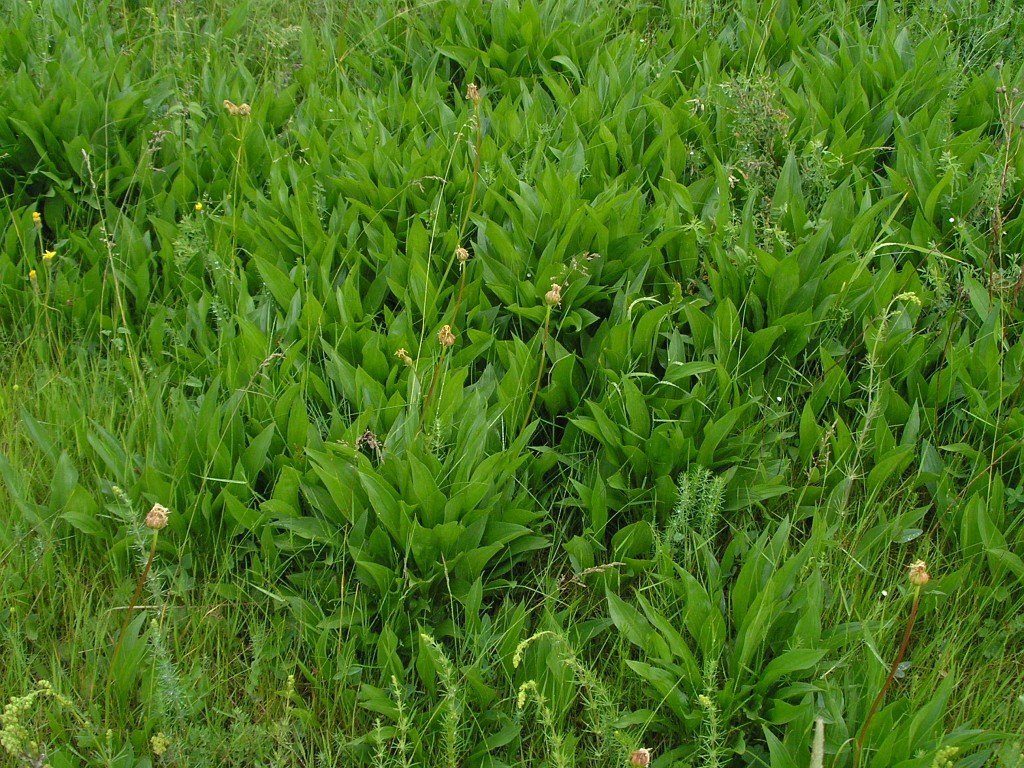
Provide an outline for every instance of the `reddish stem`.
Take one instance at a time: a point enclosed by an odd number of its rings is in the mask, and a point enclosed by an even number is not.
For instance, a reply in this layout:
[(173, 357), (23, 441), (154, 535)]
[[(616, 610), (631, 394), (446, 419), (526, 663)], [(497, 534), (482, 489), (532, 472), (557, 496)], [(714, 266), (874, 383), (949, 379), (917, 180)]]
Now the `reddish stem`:
[(855, 747), (854, 768), (858, 768), (868, 727), (882, 702), (887, 691), (893, 681), (908, 648), (911, 635), (918, 611), (921, 589), (917, 586), (915, 593), (909, 618), (900, 648), (883, 685), (876, 697), (871, 707), (856, 741)]

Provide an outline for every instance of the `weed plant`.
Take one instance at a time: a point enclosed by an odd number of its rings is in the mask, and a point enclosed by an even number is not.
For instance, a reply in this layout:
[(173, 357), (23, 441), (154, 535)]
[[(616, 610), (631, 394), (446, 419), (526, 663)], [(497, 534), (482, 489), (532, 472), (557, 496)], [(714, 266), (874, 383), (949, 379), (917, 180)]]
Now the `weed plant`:
[(1012, 1), (893, 0), (642, 2), (543, 0), (144, 4), (96, 0), (0, 1), (0, 728), (0, 766), (555, 766), (966, 767), (1024, 765), (1024, 436), (1022, 68), (1023, 15)]

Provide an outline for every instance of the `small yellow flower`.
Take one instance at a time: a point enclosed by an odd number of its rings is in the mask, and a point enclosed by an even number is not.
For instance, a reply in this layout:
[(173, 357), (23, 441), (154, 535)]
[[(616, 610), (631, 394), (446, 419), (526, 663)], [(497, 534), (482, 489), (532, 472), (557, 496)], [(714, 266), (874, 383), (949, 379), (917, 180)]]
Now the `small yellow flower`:
[(56, 252), (52, 250), (45, 250), (42, 255), (42, 259), (45, 263), (49, 264), (53, 260), (56, 255)]
[(162, 732), (159, 732), (151, 738), (151, 748), (154, 755), (159, 758), (166, 752), (170, 745), (170, 741), (166, 735)]
[(37, 273), (35, 269), (33, 269), (29, 271), (29, 275), (28, 276), (30, 281), (35, 282), (37, 279)]
[(203, 210), (203, 206), (202, 202), (196, 202), (194, 206), (194, 210), (198, 212), (202, 211)]
[(37, 210), (32, 213), (32, 218), (33, 222), (37, 227), (41, 227), (42, 223), (42, 216)]

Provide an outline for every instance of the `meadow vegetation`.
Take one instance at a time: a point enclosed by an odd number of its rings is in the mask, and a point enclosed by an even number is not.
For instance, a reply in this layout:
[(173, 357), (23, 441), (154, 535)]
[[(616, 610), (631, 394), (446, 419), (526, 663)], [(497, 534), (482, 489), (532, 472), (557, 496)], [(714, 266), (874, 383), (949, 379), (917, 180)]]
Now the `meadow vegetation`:
[(718, 767), (932, 768), (1024, 765), (1024, 406), (1023, 150), (1024, 14), (1012, 0), (534, 0), (211, 2), (117, 0), (0, 0), (0, 766), (95, 766)]

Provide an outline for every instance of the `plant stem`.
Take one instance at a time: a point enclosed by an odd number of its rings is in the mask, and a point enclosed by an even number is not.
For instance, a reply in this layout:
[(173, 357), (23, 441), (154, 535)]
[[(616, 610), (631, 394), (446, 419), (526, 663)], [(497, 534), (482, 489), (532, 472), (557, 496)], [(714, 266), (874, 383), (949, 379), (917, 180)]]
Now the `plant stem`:
[(441, 355), (435, 367), (429, 388), (423, 403), (420, 419), (417, 427), (416, 434), (418, 435), (422, 430), (427, 417), (431, 402), (447, 352), (447, 348), (442, 348)]
[(113, 676), (113, 672), (132, 612), (137, 604), (155, 556), (158, 537), (158, 532), (153, 530), (151, 545), (147, 561), (138, 581), (132, 598), (125, 615), (113, 653), (108, 672), (108, 688)]
[(546, 345), (548, 338), (552, 305), (548, 304), (546, 308), (543, 333), (539, 353), (538, 369), (535, 384), (524, 420), (519, 433), (521, 435), (525, 430), (529, 423), (541, 383), (543, 377), (544, 363), (546, 352)]
[(910, 614), (901, 645), (884, 683), (876, 697), (870, 709), (855, 743), (854, 768), (859, 768), (863, 748), (868, 728), (894, 678), (907, 650), (918, 610), (921, 591), (921, 587), (916, 587)]

